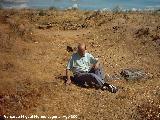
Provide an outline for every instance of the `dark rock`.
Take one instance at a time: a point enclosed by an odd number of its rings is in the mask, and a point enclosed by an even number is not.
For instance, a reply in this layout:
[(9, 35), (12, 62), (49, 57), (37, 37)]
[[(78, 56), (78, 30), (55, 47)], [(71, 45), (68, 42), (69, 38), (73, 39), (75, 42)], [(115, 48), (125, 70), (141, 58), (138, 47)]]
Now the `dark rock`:
[(41, 29), (49, 29), (53, 27), (50, 23), (49, 25), (39, 25), (38, 28)]
[(119, 29), (121, 27), (117, 26), (113, 26), (113, 30), (115, 30), (115, 31)]
[(76, 23), (69, 21), (67, 21), (63, 23), (62, 26), (63, 30), (76, 30), (86, 28), (88, 27), (88, 25), (84, 23), (77, 23), (76, 21)]
[(147, 74), (142, 70), (137, 69), (133, 68), (128, 68), (130, 69), (125, 69), (120, 72), (122, 73), (120, 73), (122, 77), (123, 77), (127, 80), (139, 80), (140, 79), (148, 77), (147, 76)]
[(73, 48), (69, 46), (67, 46), (67, 51), (69, 52), (73, 52)]

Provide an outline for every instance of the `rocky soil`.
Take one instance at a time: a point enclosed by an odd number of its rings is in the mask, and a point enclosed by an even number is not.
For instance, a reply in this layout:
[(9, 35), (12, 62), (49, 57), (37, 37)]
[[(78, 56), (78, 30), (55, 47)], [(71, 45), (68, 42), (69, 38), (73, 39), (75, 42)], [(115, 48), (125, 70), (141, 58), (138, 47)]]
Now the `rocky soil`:
[[(93, 11), (67, 10), (65, 11), (55, 10), (0, 10), (0, 93), (0, 115), (23, 115), (30, 116), (28, 115), (64, 116), (77, 115), (77, 119), (82, 120), (134, 120), (158, 120), (160, 116), (160, 33), (160, 14), (143, 12), (118, 13)], [(119, 87), (119, 91), (115, 94), (105, 91), (98, 90), (91, 88), (82, 88), (74, 84), (67, 86), (64, 85), (65, 69), (67, 61), (72, 53), (76, 51), (76, 47), (79, 42), (85, 42), (87, 45), (87, 50), (96, 57), (100, 58), (101, 62), (103, 63), (106, 74), (110, 76), (117, 74), (119, 75), (122, 69), (131, 68), (143, 69), (148, 74), (149, 79), (127, 81), (123, 79), (116, 80), (116, 79), (109, 80), (108, 82)], [(68, 51), (68, 47), (73, 49), (69, 50)]]

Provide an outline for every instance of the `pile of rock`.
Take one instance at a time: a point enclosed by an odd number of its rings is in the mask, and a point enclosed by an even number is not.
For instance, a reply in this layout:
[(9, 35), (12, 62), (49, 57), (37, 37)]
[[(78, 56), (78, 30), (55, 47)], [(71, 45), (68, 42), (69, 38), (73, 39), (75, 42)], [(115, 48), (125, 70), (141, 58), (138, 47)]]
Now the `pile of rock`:
[(134, 68), (131, 68), (127, 69), (123, 69), (120, 74), (121, 74), (121, 76), (127, 80), (137, 80), (144, 79), (148, 78), (148, 75), (142, 70)]
[(63, 30), (76, 30), (86, 28), (88, 27), (88, 25), (84, 23), (80, 23), (68, 22), (64, 22), (62, 26)]

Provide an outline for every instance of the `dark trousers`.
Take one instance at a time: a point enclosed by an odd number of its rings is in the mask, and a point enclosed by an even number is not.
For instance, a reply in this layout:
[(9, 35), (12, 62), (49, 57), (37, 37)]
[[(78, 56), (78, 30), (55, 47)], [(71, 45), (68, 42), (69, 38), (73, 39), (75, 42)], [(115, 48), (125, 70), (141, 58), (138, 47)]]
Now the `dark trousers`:
[(83, 72), (81, 71), (80, 73), (80, 71), (75, 74), (74, 77), (75, 82), (80, 85), (84, 86), (88, 85), (86, 86), (101, 88), (106, 81), (105, 80), (105, 75), (104, 71), (102, 67), (102, 65), (100, 65), (99, 68), (95, 69), (92, 68), (89, 72)]

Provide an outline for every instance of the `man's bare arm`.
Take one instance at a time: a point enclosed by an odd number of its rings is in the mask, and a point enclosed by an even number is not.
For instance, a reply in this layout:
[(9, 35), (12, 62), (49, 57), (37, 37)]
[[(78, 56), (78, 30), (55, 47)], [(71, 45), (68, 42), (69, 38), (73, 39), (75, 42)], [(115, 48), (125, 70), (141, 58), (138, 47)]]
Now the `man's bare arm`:
[(67, 79), (66, 84), (70, 84), (71, 83), (70, 74), (70, 70), (66, 69), (66, 75)]

